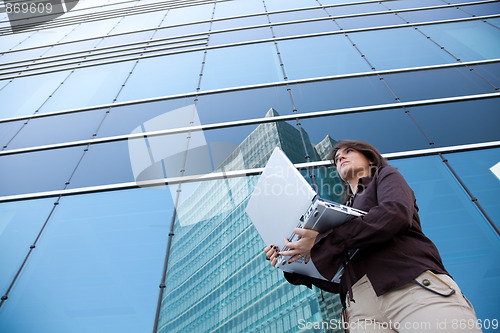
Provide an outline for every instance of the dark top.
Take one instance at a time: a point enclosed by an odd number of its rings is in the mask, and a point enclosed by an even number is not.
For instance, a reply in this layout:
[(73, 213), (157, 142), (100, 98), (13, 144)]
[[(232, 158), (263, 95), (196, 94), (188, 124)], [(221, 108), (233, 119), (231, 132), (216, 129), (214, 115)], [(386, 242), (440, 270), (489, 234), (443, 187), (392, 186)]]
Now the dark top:
[[(311, 258), (320, 273), (330, 281), (343, 263), (346, 269), (339, 284), (292, 273), (284, 273), (287, 280), (293, 284), (315, 285), (324, 290), (341, 294), (341, 300), (344, 304), (345, 298), (354, 283), (366, 273), (378, 297), (393, 289), (401, 287), (415, 278), (427, 269), (437, 273), (447, 274), (436, 246), (422, 232), (415, 196), (413, 192), (397, 169), (391, 166), (387, 166), (380, 169), (374, 177), (365, 177), (360, 179), (357, 193), (354, 197), (353, 207), (366, 211), (366, 215), (354, 219), (327, 232), (318, 235), (311, 251)], [(361, 249), (354, 258), (348, 261), (347, 250)]]

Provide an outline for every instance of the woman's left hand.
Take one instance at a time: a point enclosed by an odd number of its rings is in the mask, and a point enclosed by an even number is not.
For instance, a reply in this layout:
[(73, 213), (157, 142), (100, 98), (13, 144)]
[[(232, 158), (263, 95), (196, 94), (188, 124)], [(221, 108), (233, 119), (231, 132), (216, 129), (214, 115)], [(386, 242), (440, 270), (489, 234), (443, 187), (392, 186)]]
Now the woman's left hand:
[(300, 228), (295, 228), (294, 233), (300, 236), (300, 239), (294, 242), (289, 242), (289, 240), (285, 238), (285, 246), (290, 250), (280, 252), (281, 255), (288, 256), (293, 256), (289, 260), (289, 264), (303, 257), (305, 258), (305, 263), (309, 262), (310, 258), (310, 252), (315, 242), (316, 238), (319, 233), (313, 230)]

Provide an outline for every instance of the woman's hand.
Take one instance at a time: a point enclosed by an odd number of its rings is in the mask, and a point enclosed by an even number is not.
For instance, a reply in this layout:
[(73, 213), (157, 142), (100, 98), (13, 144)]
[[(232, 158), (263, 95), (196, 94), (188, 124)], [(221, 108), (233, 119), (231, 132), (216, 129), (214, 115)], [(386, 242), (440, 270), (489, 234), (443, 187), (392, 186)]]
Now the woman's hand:
[(305, 258), (305, 263), (308, 263), (310, 259), (310, 252), (315, 242), (316, 238), (319, 233), (313, 230), (300, 228), (295, 228), (294, 233), (300, 236), (300, 239), (294, 242), (290, 242), (285, 238), (285, 245), (289, 250), (278, 253), (281, 255), (288, 256), (292, 256), (288, 262), (291, 263), (303, 257)]
[(264, 250), (264, 251), (266, 254), (266, 259), (269, 260), (274, 268), (278, 260), (279, 254), (279, 249), (277, 246), (273, 245), (268, 245)]

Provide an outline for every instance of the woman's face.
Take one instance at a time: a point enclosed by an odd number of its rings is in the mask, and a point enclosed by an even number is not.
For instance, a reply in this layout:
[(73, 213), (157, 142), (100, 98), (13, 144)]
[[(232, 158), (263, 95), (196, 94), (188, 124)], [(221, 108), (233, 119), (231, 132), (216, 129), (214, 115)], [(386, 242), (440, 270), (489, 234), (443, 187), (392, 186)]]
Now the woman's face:
[(357, 183), (360, 178), (370, 175), (370, 165), (372, 162), (364, 155), (358, 151), (352, 148), (347, 147), (339, 149), (336, 153), (334, 161), (339, 175), (344, 181)]

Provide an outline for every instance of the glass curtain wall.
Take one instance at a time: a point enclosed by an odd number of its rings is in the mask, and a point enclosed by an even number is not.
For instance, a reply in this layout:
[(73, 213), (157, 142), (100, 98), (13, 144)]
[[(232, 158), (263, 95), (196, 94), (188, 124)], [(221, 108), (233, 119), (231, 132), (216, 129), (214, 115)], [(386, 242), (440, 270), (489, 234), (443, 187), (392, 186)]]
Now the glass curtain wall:
[(400, 0), (396, 1), (288, 0), (139, 0), (81, 0), (67, 13), (41, 24), (19, 21), (14, 30), (6, 12), (0, 13), (0, 262), (0, 332), (156, 332), (341, 332), (339, 296), (288, 283), (264, 258), (264, 244), (245, 212), (247, 202), (273, 149), (280, 146), (308, 180), (314, 172), (321, 196), (340, 201), (337, 170), (329, 166), (328, 153), (338, 139), (360, 139), (374, 144), (406, 178), (417, 198), (424, 232), (437, 244), (447, 268), (473, 304), (485, 331), (493, 331), (500, 312), (500, 233), (500, 138), (498, 128), (500, 121), (500, 7), (497, 1)]

